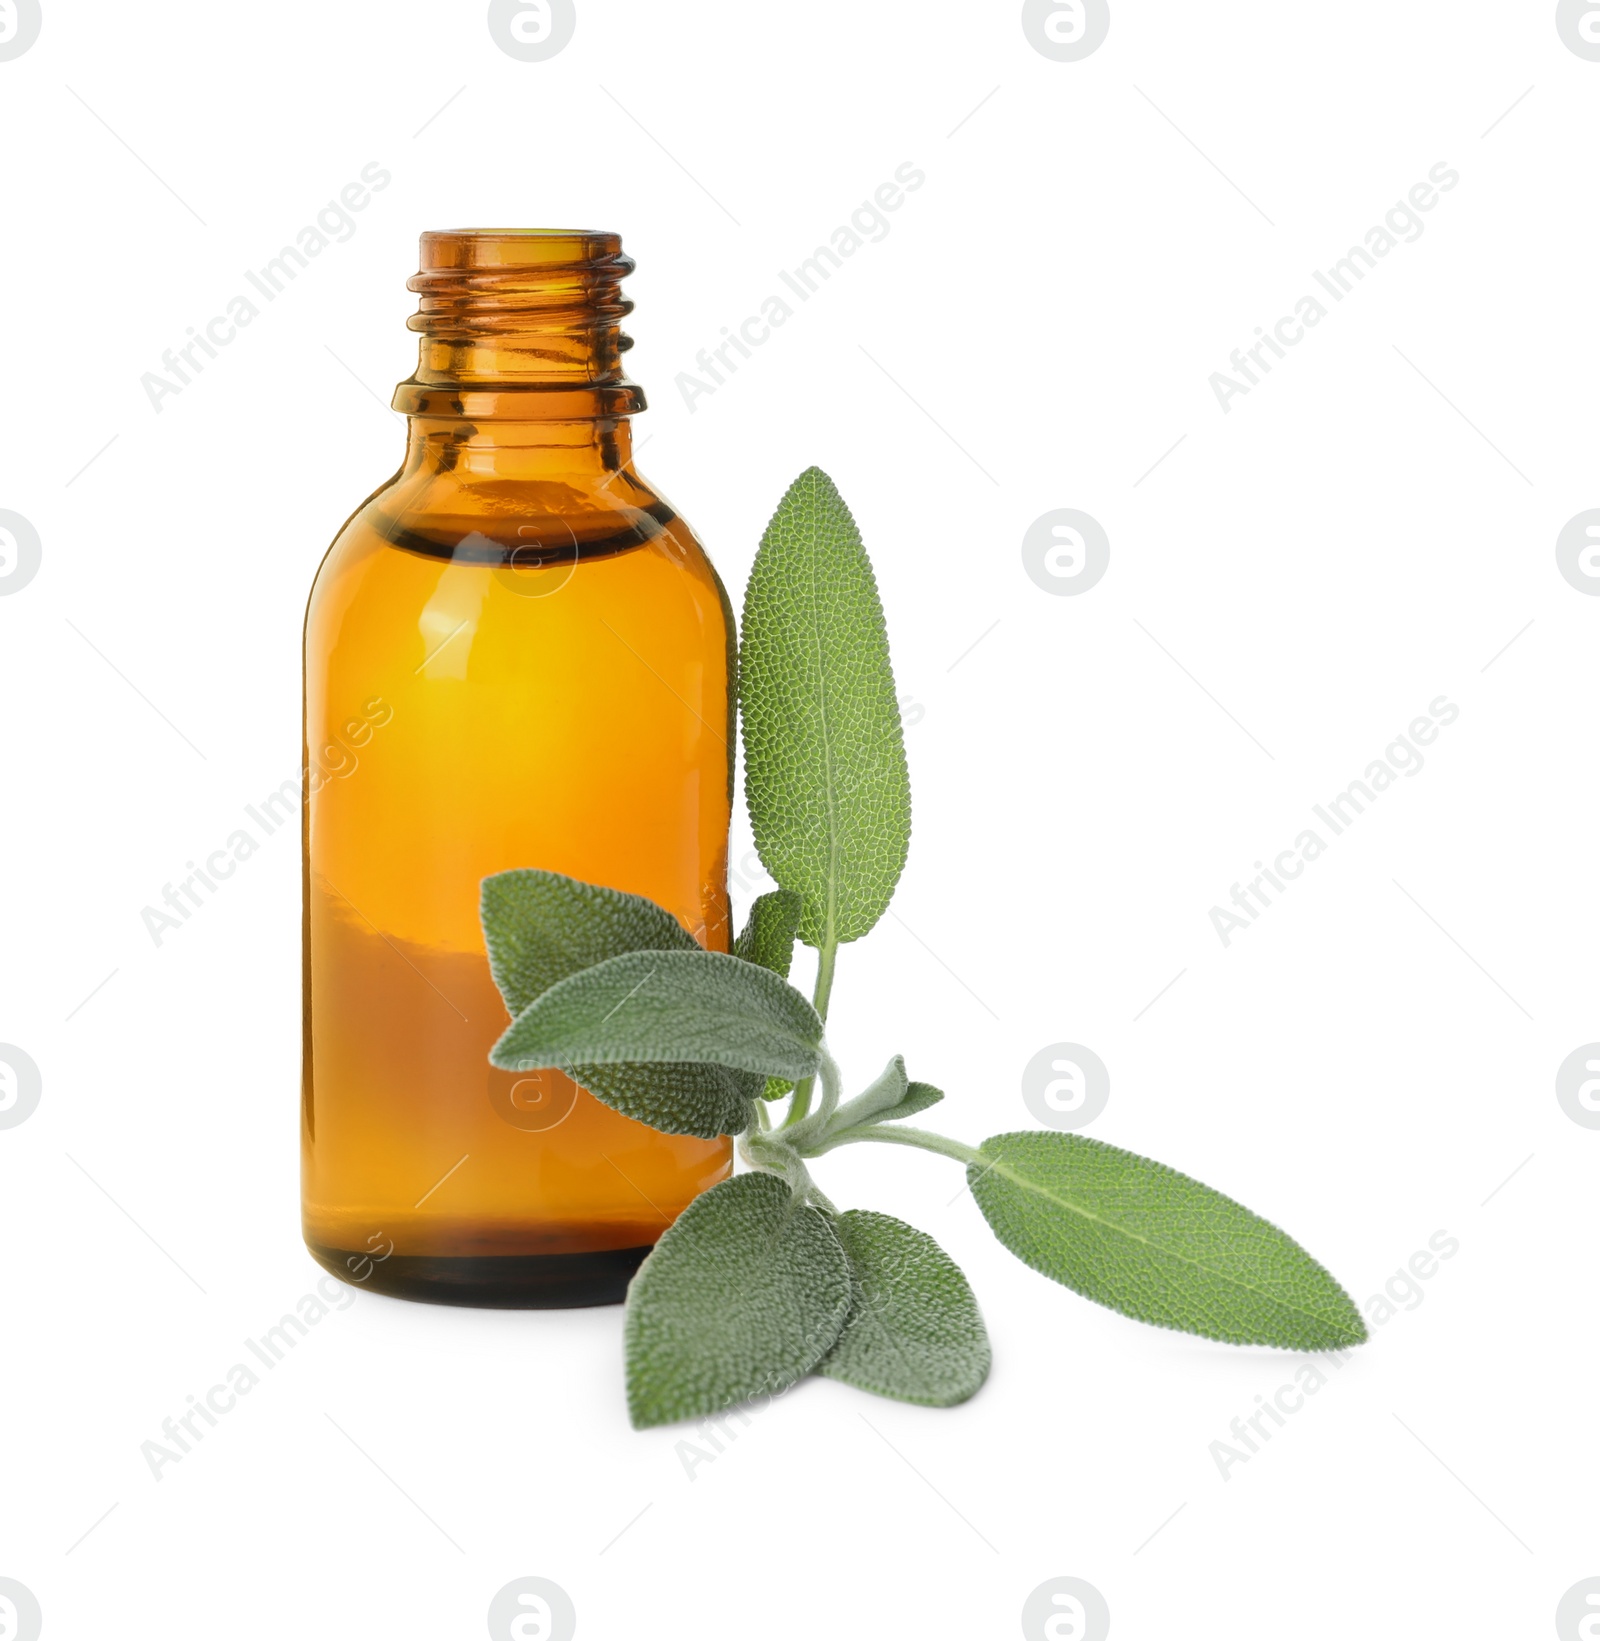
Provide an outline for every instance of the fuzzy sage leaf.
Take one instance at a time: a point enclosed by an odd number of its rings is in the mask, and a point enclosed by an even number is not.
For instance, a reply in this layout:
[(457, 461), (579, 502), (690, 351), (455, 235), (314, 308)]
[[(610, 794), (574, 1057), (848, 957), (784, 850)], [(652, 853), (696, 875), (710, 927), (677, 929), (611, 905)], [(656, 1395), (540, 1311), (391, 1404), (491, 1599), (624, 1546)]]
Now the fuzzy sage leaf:
[(802, 896), (801, 939), (824, 949), (866, 935), (886, 909), (904, 866), (911, 832), (909, 782), (884, 618), (873, 572), (851, 514), (828, 475), (812, 466), (792, 484), (766, 529), (746, 588), (740, 662), (748, 805), (759, 856), (778, 883)]
[(838, 1216), (833, 1224), (850, 1264), (853, 1288), (852, 1308), (838, 1340), (816, 1372), (883, 1396), (928, 1406), (948, 1407), (969, 1399), (982, 1386), (990, 1368), (991, 1348), (978, 1306), (964, 1275), (931, 1237), (894, 1217), (853, 1209)]
[(1088, 1298), (1142, 1321), (1232, 1343), (1323, 1351), (1362, 1343), (1368, 1335), (1353, 1302), (1328, 1272), (1282, 1231), (1211, 1188), (1156, 1162), (1076, 1134), (1027, 1132), (987, 1139), (967, 1171), (973, 1195), (999, 1240), (1028, 1265)]
[(745, 961), (757, 964), (787, 980), (791, 969), (794, 945), (803, 905), (799, 895), (781, 889), (761, 895), (753, 903), (745, 927), (735, 941), (734, 955)]
[[(760, 895), (752, 905), (746, 925), (735, 942), (733, 954), (746, 961), (759, 964), (786, 979), (790, 972), (797, 929), (802, 910), (802, 901), (797, 894), (781, 889)], [(784, 1078), (767, 1078), (756, 1091), (763, 1100), (772, 1101), (785, 1098), (795, 1085)]]
[[(491, 875), (481, 884), (480, 909), (492, 974), (513, 1018), (556, 984), (612, 957), (639, 950), (698, 951), (698, 945), (669, 912), (648, 899), (545, 870), (523, 869)], [(678, 1063), (561, 1064), (578, 1084), (615, 1109), (662, 1132), (709, 1138), (743, 1131), (750, 1119), (749, 1101), (765, 1087), (762, 1077), (712, 1064)]]
[(895, 1056), (880, 1076), (859, 1095), (841, 1105), (822, 1128), (818, 1137), (825, 1141), (849, 1130), (876, 1123), (902, 1120), (930, 1107), (944, 1098), (942, 1091), (929, 1084), (908, 1081), (902, 1056)]
[(751, 1173), (719, 1184), (696, 1199), (664, 1234), (630, 1285), (625, 1334), (628, 1411), (636, 1429), (703, 1417), (752, 1398), (780, 1393), (808, 1373), (837, 1340), (850, 1308), (852, 1291), (847, 1258), (824, 1212), (798, 1201), (783, 1182), (768, 1173)]
[(541, 869), (504, 871), (484, 878), (480, 893), (480, 913), (493, 977), (513, 1018), (549, 988), (569, 976), (623, 953), (642, 950), (696, 950), (698, 945), (669, 912), (648, 899)]
[(942, 1101), (945, 1097), (942, 1091), (933, 1085), (923, 1082), (913, 1081), (908, 1084), (905, 1096), (894, 1105), (878, 1113), (873, 1119), (874, 1124), (901, 1121), (919, 1113)]
[(506, 1070), (622, 1063), (700, 1062), (790, 1079), (813, 1074), (820, 1064), (821, 1023), (808, 1001), (778, 976), (731, 956), (698, 950), (677, 952), (636, 952), (617, 956), (571, 976), (549, 989), (519, 1015), (491, 1051), (491, 1062)]

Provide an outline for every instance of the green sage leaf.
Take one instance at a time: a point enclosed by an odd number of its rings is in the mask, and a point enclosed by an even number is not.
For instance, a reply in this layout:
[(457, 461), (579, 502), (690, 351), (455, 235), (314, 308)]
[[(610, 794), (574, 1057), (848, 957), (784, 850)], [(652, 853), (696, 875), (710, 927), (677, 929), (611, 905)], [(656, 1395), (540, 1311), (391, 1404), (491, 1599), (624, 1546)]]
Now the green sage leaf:
[[(757, 963), (786, 979), (790, 973), (795, 939), (802, 908), (801, 897), (781, 888), (758, 897), (753, 904), (745, 927), (735, 942), (734, 954), (746, 961)], [(793, 1090), (794, 1084), (787, 1079), (769, 1078), (752, 1092), (769, 1101), (783, 1099)]]
[(941, 1090), (931, 1084), (913, 1081), (908, 1084), (906, 1094), (901, 1100), (874, 1116), (873, 1123), (879, 1123), (902, 1120), (917, 1114), (942, 1101), (945, 1096)]
[(860, 1094), (842, 1104), (827, 1122), (821, 1137), (831, 1139), (849, 1130), (883, 1122), (902, 1120), (930, 1107), (944, 1098), (943, 1092), (929, 1084), (907, 1081), (903, 1057), (895, 1056), (880, 1076)]
[(1232, 1343), (1321, 1351), (1361, 1343), (1368, 1333), (1351, 1299), (1327, 1271), (1282, 1231), (1211, 1188), (1160, 1164), (1080, 1135), (1022, 1131), (987, 1139), (967, 1172), (972, 1193), (999, 1240), (1028, 1265), (1090, 1299), (1140, 1320)]
[[(698, 945), (669, 912), (648, 899), (545, 870), (523, 868), (486, 877), (481, 888), (481, 916), (492, 974), (513, 1018), (560, 981), (618, 955), (637, 950), (697, 951)], [(662, 1132), (709, 1138), (743, 1131), (750, 1119), (749, 1101), (765, 1086), (762, 1078), (721, 1066), (686, 1062), (663, 1064), (562, 1065), (578, 1084), (615, 1109)]]
[(874, 1120), (878, 1114), (897, 1105), (906, 1097), (909, 1085), (902, 1056), (895, 1055), (877, 1079), (858, 1095), (843, 1103), (828, 1122), (828, 1133), (838, 1132)]
[(642, 950), (696, 950), (698, 945), (667, 910), (645, 898), (540, 869), (505, 871), (485, 878), (480, 890), (480, 910), (492, 975), (513, 1018), (558, 981), (623, 953)]
[(614, 957), (557, 983), (521, 1012), (491, 1051), (491, 1062), (504, 1069), (692, 1061), (792, 1079), (814, 1074), (820, 1064), (821, 1022), (809, 1002), (785, 981), (762, 968), (727, 955), (697, 950), (676, 952), (636, 952)]
[(792, 484), (766, 528), (745, 593), (740, 664), (747, 797), (758, 854), (777, 883), (803, 897), (800, 937), (815, 947), (859, 938), (870, 930), (888, 905), (906, 860), (910, 831), (909, 782), (883, 612), (873, 571), (851, 514), (828, 475), (812, 466)]
[(764, 1084), (761, 1078), (716, 1065), (687, 1062), (623, 1063), (611, 1064), (576, 1064), (561, 1067), (577, 1084), (614, 1109), (662, 1133), (710, 1139), (744, 1133), (752, 1121), (752, 1102)]
[(851, 1309), (839, 1339), (815, 1371), (876, 1394), (926, 1406), (952, 1406), (971, 1398), (987, 1378), (992, 1353), (981, 1314), (965, 1276), (930, 1236), (899, 1220), (879, 1213), (852, 1210), (837, 1216), (833, 1225), (850, 1263), (853, 1296)]
[(758, 897), (752, 905), (748, 919), (734, 946), (734, 955), (745, 961), (757, 964), (787, 980), (791, 969), (794, 944), (803, 905), (800, 896), (781, 888)]
[(636, 1429), (705, 1416), (758, 1396), (778, 1394), (806, 1375), (837, 1340), (851, 1304), (851, 1280), (845, 1255), (825, 1213), (796, 1201), (787, 1185), (770, 1173), (751, 1173), (723, 1182), (695, 1199), (659, 1241), (630, 1284), (624, 1334), (629, 1414)]

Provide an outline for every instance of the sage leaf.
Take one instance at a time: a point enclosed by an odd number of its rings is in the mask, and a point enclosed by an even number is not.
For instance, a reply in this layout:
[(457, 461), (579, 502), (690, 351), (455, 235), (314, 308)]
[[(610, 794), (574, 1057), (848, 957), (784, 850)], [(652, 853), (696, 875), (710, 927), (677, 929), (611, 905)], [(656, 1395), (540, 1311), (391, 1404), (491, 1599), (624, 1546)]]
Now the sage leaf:
[(896, 1105), (905, 1098), (909, 1086), (902, 1055), (893, 1057), (878, 1078), (858, 1095), (840, 1106), (828, 1123), (828, 1132), (833, 1133), (871, 1121), (879, 1113)]
[(944, 1097), (943, 1092), (935, 1086), (922, 1082), (913, 1081), (908, 1084), (906, 1095), (894, 1105), (880, 1112), (872, 1119), (874, 1123), (879, 1123), (902, 1120), (917, 1114), (942, 1101)]
[(786, 979), (790, 973), (795, 938), (802, 910), (801, 897), (781, 888), (758, 897), (752, 905), (748, 919), (734, 946), (734, 955), (747, 962), (755, 963)]
[(818, 948), (859, 938), (872, 928), (888, 905), (906, 860), (910, 833), (909, 780), (884, 618), (876, 582), (853, 518), (829, 476), (812, 466), (791, 485), (765, 531), (745, 593), (740, 664), (748, 804), (758, 853), (777, 883), (803, 897), (800, 937)]
[(840, 1106), (827, 1123), (822, 1138), (831, 1139), (849, 1130), (872, 1124), (905, 1119), (944, 1099), (942, 1091), (926, 1083), (909, 1082), (906, 1076), (903, 1058), (895, 1055), (881, 1075), (860, 1094)]
[(752, 1121), (752, 1100), (759, 1092), (763, 1079), (715, 1065), (689, 1062), (624, 1063), (610, 1064), (576, 1064), (560, 1067), (581, 1087), (617, 1111), (661, 1133), (711, 1139), (744, 1133)]
[[(513, 1018), (558, 982), (612, 957), (639, 950), (697, 951), (699, 946), (670, 913), (649, 899), (540, 869), (506, 871), (483, 879), (480, 908), (491, 972)], [(578, 1084), (621, 1113), (665, 1133), (710, 1138), (742, 1132), (750, 1120), (749, 1100), (761, 1091), (764, 1079), (713, 1064), (672, 1063), (664, 1064), (562, 1065)]]
[(696, 950), (697, 944), (668, 911), (648, 899), (543, 870), (525, 868), (486, 876), (480, 890), (480, 910), (492, 975), (513, 1018), (545, 991), (567, 977), (623, 953), (642, 950)]
[(1358, 1344), (1368, 1333), (1351, 1299), (1327, 1271), (1282, 1231), (1211, 1188), (1160, 1164), (1080, 1135), (1022, 1131), (989, 1138), (967, 1171), (972, 1193), (998, 1239), (1028, 1265), (1090, 1299), (1139, 1320), (1223, 1341), (1323, 1351)]
[(838, 1341), (815, 1371), (879, 1395), (926, 1406), (949, 1407), (969, 1399), (982, 1385), (990, 1369), (991, 1347), (981, 1315), (966, 1277), (931, 1237), (898, 1219), (880, 1213), (852, 1210), (837, 1216), (833, 1225), (851, 1266), (852, 1306)]
[(783, 1181), (768, 1173), (750, 1173), (725, 1181), (696, 1198), (659, 1240), (630, 1284), (625, 1330), (627, 1393), (631, 1420), (636, 1429), (706, 1416), (761, 1395), (776, 1395), (809, 1373), (837, 1339), (851, 1305), (852, 1290), (848, 1262), (826, 1214), (797, 1200)]
[(694, 1061), (794, 1080), (815, 1073), (820, 1063), (822, 1024), (810, 1003), (785, 981), (762, 968), (727, 955), (697, 950), (676, 952), (636, 952), (614, 957), (557, 983), (521, 1012), (490, 1052), (492, 1064), (511, 1071), (536, 1067)]
[[(790, 974), (795, 938), (802, 907), (800, 897), (790, 891), (779, 889), (760, 896), (752, 905), (745, 927), (735, 942), (734, 954), (745, 961), (757, 963), (784, 978)], [(768, 1078), (751, 1092), (768, 1102), (784, 1098), (793, 1090), (794, 1084), (783, 1078)]]

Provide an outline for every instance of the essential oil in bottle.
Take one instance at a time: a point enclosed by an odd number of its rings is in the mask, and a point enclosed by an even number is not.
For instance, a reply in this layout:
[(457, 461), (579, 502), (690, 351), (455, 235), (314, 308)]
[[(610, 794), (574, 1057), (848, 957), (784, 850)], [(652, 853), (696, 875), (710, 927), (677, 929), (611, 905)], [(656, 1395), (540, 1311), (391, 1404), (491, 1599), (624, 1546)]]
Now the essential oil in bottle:
[(305, 626), (303, 1213), (312, 1254), (343, 1279), (403, 1297), (495, 1307), (615, 1303), (647, 1250), (685, 1205), (730, 1172), (731, 1142), (664, 1136), (609, 1109), (558, 1072), (502, 1073), (486, 1057), (508, 1020), (490, 973), (478, 918), (480, 880), (508, 868), (542, 867), (652, 898), (706, 946), (729, 949), (726, 862), (732, 772), (731, 611), (720, 581), (691, 529), (633, 468), (630, 418), (645, 402), (621, 369), (622, 278), (633, 269), (614, 233), (469, 229), (421, 238), (418, 370), (393, 399), (409, 420), (404, 463), (345, 523), (317, 574)]

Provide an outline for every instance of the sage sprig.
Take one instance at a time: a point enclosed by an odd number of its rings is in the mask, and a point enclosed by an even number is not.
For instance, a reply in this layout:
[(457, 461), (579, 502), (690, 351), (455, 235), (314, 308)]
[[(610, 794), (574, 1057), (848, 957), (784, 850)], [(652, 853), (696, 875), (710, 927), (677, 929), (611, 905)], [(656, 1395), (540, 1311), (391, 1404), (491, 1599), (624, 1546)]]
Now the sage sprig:
[[(643, 898), (536, 869), (499, 873), (482, 884), (482, 920), (493, 973), (513, 1020), (490, 1056), (503, 1069), (561, 1068), (603, 1102), (666, 1133), (736, 1137), (748, 1171), (703, 1192), (662, 1236), (630, 1285), (625, 1333), (629, 1414), (637, 1427), (708, 1416), (816, 1373), (907, 1402), (949, 1407), (972, 1396), (987, 1377), (991, 1345), (966, 1277), (927, 1234), (881, 1213), (837, 1210), (815, 1186), (808, 1164), (841, 1145), (874, 1142), (919, 1148), (965, 1164), (973, 1199), (1001, 1243), (1040, 1273), (1125, 1316), (1230, 1343), (1325, 1351), (1365, 1341), (1365, 1323), (1337, 1281), (1285, 1233), (1225, 1196), (1163, 1165), (1075, 1133), (998, 1134), (975, 1148), (906, 1122), (942, 1100), (939, 1088), (910, 1079), (900, 1056), (850, 1099), (825, 1037), (839, 946), (867, 934), (890, 904), (911, 840), (909, 783), (881, 600), (853, 518), (830, 479), (812, 467), (789, 488), (763, 537), (747, 589), (739, 660), (748, 807), (759, 854), (780, 889), (757, 899), (730, 955), (702, 950), (666, 910)], [(818, 951), (812, 998), (788, 983), (796, 938)]]

